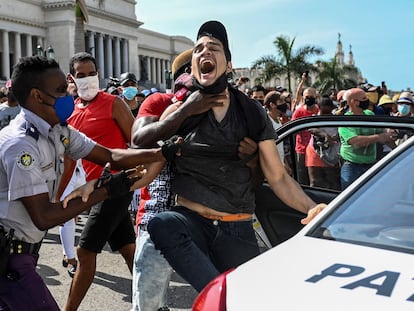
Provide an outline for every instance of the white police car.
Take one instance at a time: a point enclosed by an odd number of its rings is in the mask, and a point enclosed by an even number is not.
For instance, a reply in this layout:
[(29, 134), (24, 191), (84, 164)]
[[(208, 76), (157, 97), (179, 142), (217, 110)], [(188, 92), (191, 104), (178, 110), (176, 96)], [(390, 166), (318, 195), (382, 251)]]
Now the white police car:
[[(272, 244), (276, 246), (232, 271), (224, 273), (210, 283), (199, 295), (193, 305), (193, 310), (203, 311), (300, 310), (336, 311), (345, 310), (414, 310), (414, 136), (392, 151), (344, 191), (332, 195), (332, 200), (325, 210), (293, 237), (279, 244), (274, 238), (276, 229), (271, 228), (272, 219), (268, 219), (265, 230), (273, 239)], [(305, 191), (310, 191), (312, 195), (327, 199), (329, 191), (325, 189), (311, 189), (303, 186)], [(373, 121), (371, 126), (389, 128), (393, 127), (394, 120), (386, 121), (380, 119)], [(399, 120), (399, 127), (412, 130), (412, 125)], [(354, 121), (353, 126), (363, 126), (363, 120)], [(290, 129), (285, 129), (281, 136), (285, 138)], [(271, 210), (274, 202), (267, 202)]]

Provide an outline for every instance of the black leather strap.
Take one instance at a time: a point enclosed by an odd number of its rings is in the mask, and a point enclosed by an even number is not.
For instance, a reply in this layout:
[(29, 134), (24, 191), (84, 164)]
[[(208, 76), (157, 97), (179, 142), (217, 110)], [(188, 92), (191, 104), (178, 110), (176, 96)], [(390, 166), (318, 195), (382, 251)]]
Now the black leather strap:
[(41, 242), (37, 243), (29, 243), (21, 241), (15, 240), (14, 239), (11, 243), (10, 248), (10, 254), (38, 254), (39, 251), (42, 243)]

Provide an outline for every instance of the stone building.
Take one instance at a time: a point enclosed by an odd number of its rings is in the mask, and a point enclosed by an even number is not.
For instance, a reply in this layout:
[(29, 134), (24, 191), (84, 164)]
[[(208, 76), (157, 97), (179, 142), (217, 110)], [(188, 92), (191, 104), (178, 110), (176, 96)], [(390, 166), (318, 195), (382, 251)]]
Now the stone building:
[(0, 0), (0, 81), (2, 85), (11, 75), (12, 67), (20, 57), (42, 54), (56, 59), (64, 72), (68, 72), (70, 57), (78, 51), (87, 51), (96, 57), (100, 74), (102, 88), (107, 83), (110, 77), (119, 77), (122, 72), (130, 71), (136, 74), (142, 85), (149, 87), (154, 86), (164, 91), (173, 59), (181, 52), (193, 46), (193, 41), (183, 36), (170, 36), (141, 28), (143, 23), (137, 20), (135, 13), (136, 0)]

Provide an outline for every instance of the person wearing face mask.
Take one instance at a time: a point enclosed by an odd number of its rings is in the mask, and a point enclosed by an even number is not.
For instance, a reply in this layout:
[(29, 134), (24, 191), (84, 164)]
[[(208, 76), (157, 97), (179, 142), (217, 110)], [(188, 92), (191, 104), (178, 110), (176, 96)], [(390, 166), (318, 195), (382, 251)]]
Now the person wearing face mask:
[[(164, 159), (160, 149), (143, 150), (126, 150), (105, 148), (72, 127), (67, 126), (67, 120), (74, 108), (73, 97), (67, 93), (67, 83), (65, 75), (55, 60), (40, 56), (22, 57), (14, 67), (12, 75), (13, 92), (21, 107), (21, 111), (9, 125), (0, 131), (0, 310), (61, 310), (36, 269), (40, 247), (47, 230), (67, 221), (99, 202), (112, 197), (115, 201), (118, 196), (129, 192), (133, 182), (124, 171), (113, 175), (108, 172), (99, 179), (92, 179), (88, 185), (90, 190), (89, 199), (85, 201), (80, 198), (74, 198), (66, 204), (56, 200), (59, 182), (63, 180), (63, 167), (60, 160), (65, 154), (75, 160), (84, 158), (104, 166), (107, 162), (115, 169), (132, 168), (140, 164)], [(139, 187), (147, 182), (145, 175), (135, 186)]]
[[(75, 102), (75, 110), (67, 122), (73, 127), (84, 133), (101, 145), (110, 148), (127, 149), (127, 145), (131, 140), (131, 130), (134, 119), (131, 110), (125, 102), (118, 97), (99, 90), (98, 73), (95, 58), (88, 53), (82, 52), (74, 55), (70, 61), (70, 77), (76, 84), (79, 96)], [(135, 249), (135, 233), (128, 209), (132, 199), (132, 193), (127, 193), (114, 200), (108, 199), (92, 208), (85, 226), (80, 238), (77, 250), (78, 264), (66, 305), (64, 310), (76, 310), (84, 297), (94, 277), (96, 266), (96, 257), (102, 250), (108, 240), (113, 251), (119, 251), (132, 273), (133, 260)], [(82, 164), (85, 171), (87, 181), (97, 178), (101, 174), (102, 165), (93, 163), (87, 160), (83, 160)], [(65, 158), (65, 162), (71, 160)]]
[(414, 104), (414, 102), (412, 94), (409, 92), (402, 92), (398, 100), (397, 101), (398, 116), (409, 116), (409, 117), (413, 116), (412, 112), (411, 111)]
[[(282, 118), (283, 114), (287, 112), (287, 105), (284, 100), (280, 93), (276, 91), (271, 91), (265, 96), (264, 101), (264, 106), (269, 116), (275, 131), (282, 126)], [(278, 144), (278, 149), (281, 160), (284, 161), (284, 152), (283, 143)]]
[[(341, 189), (343, 190), (367, 170), (375, 163), (377, 156), (377, 143), (388, 145), (391, 149), (395, 147), (396, 134), (382, 129), (369, 128), (341, 127), (338, 129), (341, 145), (340, 152), (343, 162), (341, 169)], [(364, 91), (359, 88), (352, 88), (347, 93), (347, 102), (349, 106), (349, 111), (344, 115), (366, 115), (373, 116), (374, 114), (369, 108), (370, 102)]]
[(257, 85), (252, 88), (252, 93), (251, 98), (256, 100), (262, 105), (263, 105), (266, 91), (264, 87), (260, 85)]
[(138, 82), (137, 82), (135, 74), (134, 74), (130, 72), (126, 72), (121, 74), (120, 79), (120, 85), (119, 89), (122, 95), (123, 100), (128, 104), (134, 117), (136, 117), (137, 114), (140, 106), (136, 99), (136, 97), (138, 93)]
[[(311, 137), (311, 133), (307, 130), (299, 132), (296, 136), (296, 142), (295, 146), (296, 158), (298, 177), (298, 182), (305, 185), (309, 185), (309, 180), (308, 171), (305, 165), (305, 159), (306, 149)], [(301, 97), (302, 104), (296, 107), (291, 119), (294, 120), (299, 118), (311, 116), (319, 114), (319, 110), (316, 99), (316, 90), (313, 88), (307, 88), (303, 91), (303, 95)]]

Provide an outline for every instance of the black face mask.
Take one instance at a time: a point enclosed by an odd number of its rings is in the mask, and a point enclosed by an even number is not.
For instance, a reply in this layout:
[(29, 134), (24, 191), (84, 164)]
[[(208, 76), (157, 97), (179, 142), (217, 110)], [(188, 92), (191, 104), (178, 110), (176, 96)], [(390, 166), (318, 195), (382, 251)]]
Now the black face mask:
[(316, 98), (312, 98), (309, 97), (305, 98), (305, 105), (309, 107), (310, 107), (316, 104)]
[(216, 94), (221, 93), (225, 90), (228, 85), (228, 76), (226, 72), (225, 71), (212, 85), (208, 86), (203, 86), (199, 83), (195, 77), (193, 77), (193, 83), (194, 87), (202, 93), (209, 94)]
[(364, 110), (368, 109), (370, 101), (369, 103), (369, 100), (364, 100), (366, 101), (359, 101), (359, 107), (363, 110)]
[(277, 108), (280, 112), (285, 113), (286, 113), (287, 109), (287, 107), (288, 107), (286, 103), (279, 105), (277, 105)]

